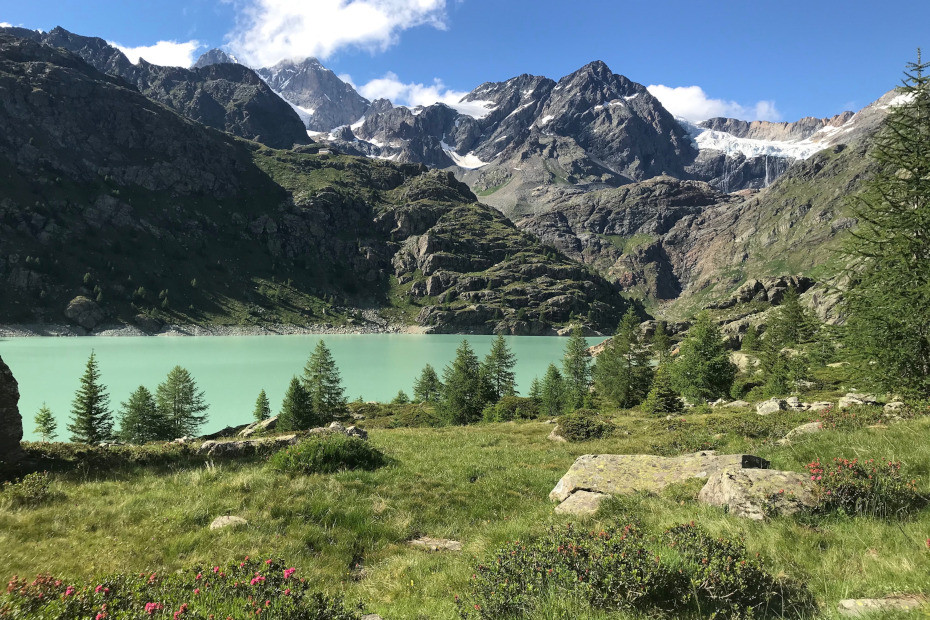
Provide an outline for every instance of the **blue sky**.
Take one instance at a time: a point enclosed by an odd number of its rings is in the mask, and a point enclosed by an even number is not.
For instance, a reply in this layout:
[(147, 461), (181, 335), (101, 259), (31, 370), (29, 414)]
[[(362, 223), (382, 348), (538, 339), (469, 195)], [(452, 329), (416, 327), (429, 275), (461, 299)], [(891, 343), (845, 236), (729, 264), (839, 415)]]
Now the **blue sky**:
[(367, 97), (386, 95), (401, 104), (453, 99), (484, 81), (501, 81), (522, 73), (545, 75), (556, 79), (595, 59), (604, 60), (613, 71), (650, 86), (671, 111), (693, 118), (721, 115), (791, 121), (806, 115), (827, 116), (866, 105), (897, 84), (906, 61), (913, 60), (918, 45), (930, 50), (930, 2), (913, 0), (769, 2), (740, 1), (600, 0), (561, 2), (554, 0), (141, 0), (65, 0), (30, 2), (0, 0), (0, 22), (46, 30), (58, 25), (80, 34), (100, 36), (160, 64), (180, 64), (213, 46), (231, 49), (252, 66), (268, 65), (283, 58), (316, 55), (336, 73), (350, 78)]

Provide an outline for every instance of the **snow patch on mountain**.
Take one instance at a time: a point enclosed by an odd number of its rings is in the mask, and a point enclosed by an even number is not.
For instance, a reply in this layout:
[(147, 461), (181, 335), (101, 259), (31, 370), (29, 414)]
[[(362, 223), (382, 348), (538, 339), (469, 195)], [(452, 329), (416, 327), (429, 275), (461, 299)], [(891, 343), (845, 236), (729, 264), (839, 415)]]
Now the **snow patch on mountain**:
[(678, 118), (679, 123), (684, 127), (700, 150), (713, 150), (722, 152), (728, 155), (739, 153), (749, 158), (760, 156), (765, 156), (794, 159), (806, 159), (824, 149), (827, 145), (813, 139), (827, 136), (818, 134), (830, 134), (822, 129), (810, 137), (803, 140), (789, 141), (763, 140), (737, 137), (727, 132), (712, 130), (701, 127), (684, 119)]
[(488, 164), (476, 156), (473, 151), (463, 155), (456, 153), (453, 147), (444, 142), (441, 142), (441, 147), (456, 165), (462, 168), (472, 170), (482, 167)]
[(469, 116), (476, 119), (480, 119), (485, 117), (498, 107), (493, 101), (483, 100), (474, 100), (472, 101), (461, 101), (457, 103), (452, 103), (446, 104), (461, 114)]

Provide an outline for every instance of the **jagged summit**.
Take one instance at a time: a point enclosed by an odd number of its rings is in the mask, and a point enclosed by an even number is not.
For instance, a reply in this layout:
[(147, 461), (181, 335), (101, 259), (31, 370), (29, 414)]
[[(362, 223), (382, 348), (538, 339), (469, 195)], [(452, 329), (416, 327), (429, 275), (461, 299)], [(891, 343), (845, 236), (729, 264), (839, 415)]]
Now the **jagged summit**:
[(218, 48), (213, 48), (201, 55), (198, 59), (192, 66), (193, 69), (202, 68), (210, 65), (223, 64), (239, 64), (238, 59), (234, 56)]

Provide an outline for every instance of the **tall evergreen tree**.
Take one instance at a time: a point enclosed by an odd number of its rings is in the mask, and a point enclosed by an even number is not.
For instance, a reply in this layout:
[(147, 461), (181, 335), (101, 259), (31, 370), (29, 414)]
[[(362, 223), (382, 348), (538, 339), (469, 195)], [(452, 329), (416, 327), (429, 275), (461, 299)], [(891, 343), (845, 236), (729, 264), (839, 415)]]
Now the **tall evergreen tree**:
[(489, 402), (497, 402), (504, 396), (515, 396), (515, 374), (513, 370), (516, 364), (516, 357), (507, 345), (503, 336), (499, 334), (494, 340), (490, 351), (482, 365), (482, 370), (489, 389)]
[(795, 288), (791, 286), (784, 294), (781, 305), (773, 312), (765, 336), (782, 347), (792, 347), (808, 341), (813, 337), (816, 325), (814, 320), (800, 302), (800, 298)]
[(448, 424), (467, 424), (480, 420), (482, 410), (485, 404), (481, 383), (480, 362), (467, 341), (463, 339), (456, 352), (456, 356), (452, 363), (445, 367), (443, 374), (444, 387), (440, 404), (440, 413)]
[(253, 412), (253, 417), (255, 421), (260, 422), (269, 419), (271, 415), (270, 404), (264, 389), (262, 389), (257, 398)]
[(172, 434), (172, 427), (160, 414), (155, 400), (151, 392), (145, 386), (139, 386), (130, 396), (126, 402), (121, 403), (119, 438), (124, 441), (140, 444), (152, 441), (170, 439)]
[(880, 168), (854, 203), (853, 210), (859, 224), (850, 237), (847, 250), (856, 263), (850, 269), (851, 287), (844, 298), (847, 313), (847, 345), (863, 378), (872, 380), (877, 387), (890, 391), (908, 392), (921, 397), (930, 396), (930, 287), (930, 72), (930, 63), (924, 62), (918, 49), (917, 61), (908, 63), (899, 93), (873, 142), (871, 156)]
[(300, 380), (296, 376), (292, 378), (283, 400), (276, 427), (280, 430), (306, 430), (317, 426), (317, 419), (309, 397)]
[(730, 360), (718, 327), (711, 319), (707, 312), (701, 312), (689, 330), (686, 338), (682, 341), (679, 356), (670, 367), (672, 383), (677, 391), (690, 398), (705, 401), (727, 396), (738, 369)]
[(34, 421), (36, 425), (34, 432), (40, 435), (45, 442), (49, 442), (57, 436), (57, 423), (51, 411), (44, 402), (35, 415)]
[(198, 389), (194, 380), (189, 371), (180, 366), (175, 366), (168, 374), (165, 380), (156, 387), (155, 397), (158, 413), (167, 425), (167, 439), (196, 435), (201, 425), (205, 423), (208, 417), (205, 413), (209, 406), (205, 401), (203, 392)]
[(624, 316), (616, 333), (595, 360), (593, 372), (596, 392), (612, 401), (619, 407), (628, 408), (640, 403), (648, 392), (652, 373), (649, 363), (649, 354), (639, 333), (639, 320), (631, 308)]
[(558, 416), (565, 412), (566, 408), (566, 391), (564, 379), (555, 364), (550, 364), (539, 387), (539, 397), (541, 412), (542, 415), (553, 417)]
[(533, 399), (539, 401), (541, 397), (541, 385), (538, 377), (534, 377), (531, 383), (529, 392), (528, 397)]
[(71, 416), (71, 423), (66, 426), (71, 434), (71, 441), (79, 443), (95, 444), (112, 439), (112, 414), (109, 408), (109, 396), (106, 391), (106, 387), (100, 383), (100, 374), (94, 353), (92, 352), (87, 362), (85, 371), (80, 380), (80, 386), (72, 403)]
[(670, 374), (666, 365), (660, 365), (656, 370), (651, 389), (641, 407), (644, 413), (652, 415), (667, 415), (679, 413), (683, 410), (683, 404), (678, 394), (673, 388)]
[(331, 353), (323, 340), (320, 340), (305, 366), (303, 374), (303, 386), (309, 398), (312, 408), (321, 424), (328, 422), (334, 418), (347, 412), (346, 400), (341, 382), (340, 374)]
[(443, 386), (434, 368), (428, 363), (423, 369), (420, 375), (416, 380), (413, 387), (414, 398), (415, 402), (438, 402), (441, 396)]
[(654, 357), (660, 365), (665, 362), (668, 358), (671, 345), (671, 341), (664, 321), (658, 321), (656, 328), (651, 341), (651, 347)]
[(741, 350), (749, 352), (754, 352), (758, 350), (759, 344), (758, 332), (756, 326), (749, 324), (746, 332), (742, 339), (741, 346)]
[(592, 359), (587, 350), (588, 346), (580, 327), (575, 326), (567, 342), (563, 359), (563, 377), (565, 388), (565, 407), (570, 410), (582, 407), (590, 400), (591, 364)]

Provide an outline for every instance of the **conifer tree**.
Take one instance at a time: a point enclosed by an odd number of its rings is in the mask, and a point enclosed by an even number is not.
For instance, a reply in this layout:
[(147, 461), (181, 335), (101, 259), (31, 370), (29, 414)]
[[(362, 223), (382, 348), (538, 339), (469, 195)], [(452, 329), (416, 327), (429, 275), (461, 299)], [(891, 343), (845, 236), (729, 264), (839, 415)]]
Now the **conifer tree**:
[(199, 390), (189, 371), (180, 366), (175, 366), (168, 374), (165, 380), (157, 386), (155, 396), (158, 412), (167, 425), (167, 435), (164, 439), (170, 439), (196, 435), (201, 425), (206, 422), (208, 405), (205, 401), (203, 392)]
[(701, 312), (689, 331), (686, 338), (682, 341), (679, 356), (671, 366), (670, 371), (673, 387), (683, 395), (698, 400), (705, 401), (727, 396), (738, 369), (730, 360), (719, 330), (717, 326), (706, 312)]
[(781, 304), (773, 313), (766, 331), (767, 338), (781, 347), (792, 347), (810, 340), (815, 332), (815, 321), (801, 304), (799, 296), (795, 288), (791, 286), (784, 294)]
[(45, 442), (49, 442), (57, 436), (57, 423), (51, 411), (44, 402), (35, 415), (34, 421), (36, 425), (34, 432), (40, 435)]
[(576, 326), (572, 331), (567, 343), (563, 360), (563, 377), (565, 392), (565, 408), (570, 411), (584, 406), (590, 399), (591, 357), (587, 350), (588, 346), (580, 327)]
[(534, 377), (531, 383), (529, 392), (528, 397), (533, 399), (539, 401), (541, 397), (541, 385), (538, 377)]
[(401, 389), (390, 403), (394, 404), (406, 404), (410, 402), (409, 396)]
[(654, 357), (660, 365), (666, 361), (669, 355), (669, 351), (671, 347), (671, 341), (664, 321), (658, 321), (651, 343), (651, 347)]
[(877, 387), (890, 391), (909, 392), (920, 397), (930, 396), (930, 288), (930, 72), (930, 63), (924, 62), (918, 49), (917, 61), (908, 63), (903, 83), (873, 143), (871, 155), (879, 168), (852, 206), (859, 225), (853, 230), (846, 248), (854, 263), (850, 269), (851, 286), (845, 297), (845, 309), (848, 314), (846, 344), (863, 378), (870, 379)]
[(71, 423), (66, 426), (71, 434), (71, 441), (79, 443), (95, 444), (112, 439), (112, 414), (109, 408), (109, 396), (106, 391), (106, 387), (100, 383), (100, 375), (95, 356), (92, 352), (87, 362), (85, 371), (80, 380), (80, 386), (72, 403), (71, 416)]
[(320, 340), (307, 362), (303, 374), (303, 386), (319, 423), (324, 424), (347, 412), (346, 400), (341, 382), (340, 374), (331, 353), (323, 340)]
[(485, 404), (481, 382), (480, 364), (478, 359), (467, 340), (463, 340), (456, 352), (456, 356), (452, 363), (445, 367), (443, 374), (443, 385), (442, 397), (439, 408), (441, 416), (450, 424), (468, 424), (480, 420), (482, 411)]
[(434, 368), (428, 363), (423, 369), (420, 375), (416, 380), (413, 388), (414, 402), (437, 402), (441, 396), (443, 386)]
[(666, 365), (660, 365), (656, 370), (651, 389), (641, 407), (644, 413), (652, 415), (667, 415), (679, 413), (683, 410), (683, 404), (678, 394), (673, 388), (670, 374)]
[(631, 308), (624, 316), (614, 336), (606, 345), (603, 351), (596, 357), (593, 372), (595, 388), (598, 393), (614, 402), (618, 407), (627, 408), (640, 403), (648, 392), (652, 373), (649, 364), (649, 354), (639, 334), (639, 320)]
[(261, 422), (270, 418), (271, 414), (270, 408), (270, 404), (264, 389), (262, 389), (257, 398), (253, 412), (253, 417), (257, 422)]
[(515, 374), (513, 370), (516, 364), (516, 357), (507, 345), (503, 336), (499, 334), (494, 340), (490, 351), (482, 365), (482, 371), (489, 390), (488, 398), (489, 402), (497, 402), (504, 396), (515, 396)]
[(172, 428), (160, 414), (155, 400), (151, 392), (145, 386), (139, 386), (130, 396), (126, 402), (121, 403), (119, 438), (124, 441), (140, 444), (152, 441), (170, 439), (172, 434)]
[(296, 376), (292, 378), (283, 400), (276, 427), (280, 430), (306, 430), (316, 426), (317, 419), (314, 413), (309, 397), (300, 380)]
[(741, 342), (741, 350), (749, 352), (754, 352), (758, 350), (759, 345), (759, 341), (757, 327), (750, 324), (747, 326), (747, 330)]
[(566, 394), (565, 383), (562, 375), (554, 364), (550, 364), (539, 387), (539, 397), (541, 412), (542, 415), (553, 417), (558, 416), (565, 412), (566, 406)]

